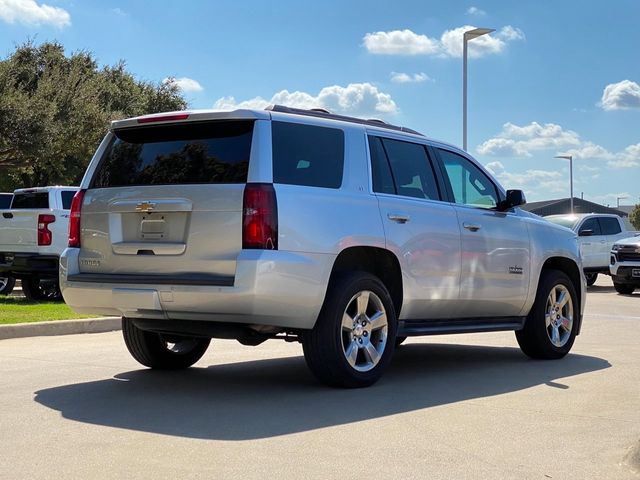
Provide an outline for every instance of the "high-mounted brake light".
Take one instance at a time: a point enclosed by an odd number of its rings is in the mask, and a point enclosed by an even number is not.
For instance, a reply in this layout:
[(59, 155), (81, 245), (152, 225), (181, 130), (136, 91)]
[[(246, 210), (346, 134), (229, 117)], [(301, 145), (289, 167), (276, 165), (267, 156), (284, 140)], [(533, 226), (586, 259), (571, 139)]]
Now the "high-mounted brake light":
[(144, 117), (137, 119), (137, 123), (141, 124), (148, 123), (167, 121), (184, 120), (189, 118), (189, 114), (185, 113), (183, 114), (161, 115), (150, 116)]
[(80, 245), (81, 208), (86, 190), (77, 191), (72, 200), (69, 221), (69, 237), (68, 246), (78, 248), (80, 247)]
[(277, 250), (278, 246), (278, 226), (276, 194), (272, 184), (248, 183), (245, 187), (243, 201), (243, 228), (242, 233), (243, 245), (243, 249), (262, 249)]
[(56, 219), (54, 215), (48, 214), (38, 214), (38, 220), (37, 237), (39, 246), (46, 246), (52, 244), (52, 232), (48, 228), (49, 224), (53, 223)]

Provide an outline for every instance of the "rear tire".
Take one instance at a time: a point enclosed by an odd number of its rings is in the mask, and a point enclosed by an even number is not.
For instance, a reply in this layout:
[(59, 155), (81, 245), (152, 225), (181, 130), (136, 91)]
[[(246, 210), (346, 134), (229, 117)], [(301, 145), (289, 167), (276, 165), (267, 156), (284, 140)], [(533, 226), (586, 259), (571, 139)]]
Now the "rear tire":
[(591, 286), (595, 284), (596, 280), (597, 280), (598, 274), (597, 272), (593, 273), (585, 273), (586, 280), (587, 286)]
[(12, 292), (15, 285), (15, 278), (8, 276), (10, 277), (0, 277), (0, 295), (8, 295)]
[(535, 301), (532, 309), (527, 318), (523, 329), (516, 332), (516, 337), (521, 350), (528, 356), (535, 359), (558, 359), (564, 357), (570, 350), (574, 342), (578, 325), (579, 311), (579, 306), (575, 289), (569, 278), (564, 272), (556, 270), (546, 270), (542, 272)]
[(33, 301), (54, 301), (61, 300), (62, 296), (57, 279), (49, 278), (42, 278), (35, 276), (22, 279), (22, 289), (26, 298)]
[(305, 360), (312, 373), (322, 382), (330, 386), (350, 388), (357, 388), (369, 386), (379, 380), (390, 361), (394, 351), (397, 326), (396, 316), (392, 300), (385, 286), (377, 277), (365, 272), (349, 272), (336, 277), (330, 283), (324, 303), (315, 326), (312, 330), (304, 335), (302, 341)]
[(620, 294), (629, 295), (633, 293), (635, 289), (634, 285), (622, 284), (614, 282), (614, 287), (616, 291)]
[(125, 343), (133, 358), (143, 365), (151, 368), (164, 370), (185, 369), (196, 363), (205, 353), (210, 343), (211, 339), (178, 335), (168, 335), (142, 330), (135, 326), (132, 320), (122, 317), (122, 330)]

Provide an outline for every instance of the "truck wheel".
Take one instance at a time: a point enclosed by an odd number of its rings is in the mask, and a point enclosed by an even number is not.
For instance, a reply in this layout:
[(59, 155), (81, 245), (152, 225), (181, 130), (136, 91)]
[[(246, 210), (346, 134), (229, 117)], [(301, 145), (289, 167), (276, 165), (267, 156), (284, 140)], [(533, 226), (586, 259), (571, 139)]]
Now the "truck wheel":
[(303, 336), (302, 342), (306, 363), (315, 376), (322, 382), (331, 386), (353, 388), (370, 386), (380, 378), (390, 361), (394, 351), (397, 326), (396, 316), (392, 300), (384, 284), (373, 275), (363, 272), (352, 272), (333, 279), (329, 287), (325, 301), (314, 328)]
[(635, 289), (634, 285), (622, 284), (614, 282), (614, 287), (616, 291), (620, 294), (623, 294), (628, 295), (633, 293)]
[(585, 273), (586, 280), (587, 286), (592, 286), (596, 282), (598, 275), (598, 273), (596, 272), (594, 273)]
[(520, 347), (525, 354), (532, 358), (539, 359), (557, 359), (565, 356), (570, 350), (574, 342), (578, 323), (579, 308), (575, 288), (566, 274), (557, 270), (546, 270), (542, 272), (533, 308), (527, 318), (523, 329), (516, 332), (516, 337)]
[(143, 365), (151, 368), (167, 370), (188, 368), (198, 361), (205, 354), (211, 339), (178, 335), (168, 335), (142, 330), (135, 326), (132, 320), (122, 317), (122, 331), (126, 346), (133, 358)]
[(15, 278), (11, 277), (0, 277), (0, 295), (8, 295), (12, 292), (15, 285)]
[(59, 284), (57, 279), (40, 278), (40, 277), (33, 276), (31, 277), (22, 279), (22, 289), (24, 294), (27, 299), (35, 301), (54, 301), (62, 299), (62, 295), (59, 288)]

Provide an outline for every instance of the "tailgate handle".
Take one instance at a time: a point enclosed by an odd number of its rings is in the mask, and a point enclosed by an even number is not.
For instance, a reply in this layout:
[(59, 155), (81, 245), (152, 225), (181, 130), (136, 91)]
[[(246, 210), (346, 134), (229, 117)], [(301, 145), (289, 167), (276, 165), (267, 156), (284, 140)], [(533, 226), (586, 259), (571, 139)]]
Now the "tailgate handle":
[(123, 255), (179, 255), (184, 253), (186, 249), (186, 244), (182, 243), (173, 243), (168, 242), (164, 243), (140, 242), (120, 242), (111, 244), (113, 253)]
[(13, 213), (9, 212), (3, 212), (3, 217), (9, 219), (13, 218)]

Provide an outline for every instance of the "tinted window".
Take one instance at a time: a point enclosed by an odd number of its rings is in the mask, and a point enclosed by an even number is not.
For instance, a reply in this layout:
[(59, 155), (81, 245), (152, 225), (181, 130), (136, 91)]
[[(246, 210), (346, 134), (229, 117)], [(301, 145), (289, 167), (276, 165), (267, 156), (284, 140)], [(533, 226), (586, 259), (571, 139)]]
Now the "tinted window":
[(49, 202), (48, 200), (49, 196), (48, 192), (31, 192), (27, 193), (18, 193), (14, 194), (11, 209), (49, 209)]
[(497, 206), (499, 200), (498, 193), (494, 184), (480, 169), (467, 159), (461, 156), (449, 151), (439, 149), (440, 154), (454, 195), (455, 203), (468, 205), (481, 208), (493, 208)]
[(339, 188), (342, 183), (344, 159), (344, 134), (342, 130), (330, 128), (282, 122), (272, 122), (273, 170), (273, 182), (277, 183), (334, 188)]
[(224, 122), (218, 121), (124, 129), (115, 131), (116, 137), (107, 148), (93, 181), (93, 187), (98, 188), (138, 185), (246, 183), (252, 136), (253, 122), (242, 121)]
[(608, 217), (600, 217), (599, 221), (601, 229), (603, 235), (615, 235), (621, 232), (621, 228), (619, 222), (616, 218)]
[(592, 235), (601, 235), (602, 233), (600, 227), (600, 225), (597, 218), (590, 218), (586, 220), (585, 220), (579, 229), (579, 233), (585, 230), (591, 230), (593, 231)]
[(62, 191), (61, 194), (62, 204), (62, 208), (68, 211), (71, 207), (72, 200), (76, 192), (74, 191)]
[(14, 194), (0, 194), (0, 209), (8, 209), (10, 206), (13, 195)]
[(395, 194), (396, 190), (386, 154), (380, 138), (370, 136), (368, 140), (370, 149), (372, 173), (372, 177), (373, 191), (380, 193)]
[(397, 194), (403, 196), (418, 198), (439, 200), (440, 197), (432, 166), (424, 145), (389, 139), (382, 139), (382, 144), (386, 153), (391, 169)]

